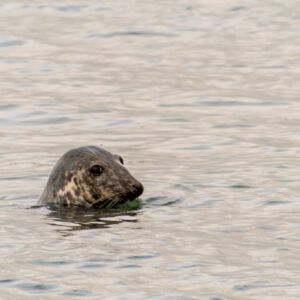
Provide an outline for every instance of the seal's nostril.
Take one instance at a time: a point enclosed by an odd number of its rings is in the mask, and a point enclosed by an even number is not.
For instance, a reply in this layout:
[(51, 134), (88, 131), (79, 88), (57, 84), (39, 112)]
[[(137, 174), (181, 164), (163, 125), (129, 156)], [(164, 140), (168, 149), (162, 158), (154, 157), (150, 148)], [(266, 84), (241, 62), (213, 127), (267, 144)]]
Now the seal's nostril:
[(139, 184), (133, 184), (133, 188), (135, 189), (135, 192), (137, 195), (138, 196), (142, 194), (144, 189), (142, 184), (138, 183)]

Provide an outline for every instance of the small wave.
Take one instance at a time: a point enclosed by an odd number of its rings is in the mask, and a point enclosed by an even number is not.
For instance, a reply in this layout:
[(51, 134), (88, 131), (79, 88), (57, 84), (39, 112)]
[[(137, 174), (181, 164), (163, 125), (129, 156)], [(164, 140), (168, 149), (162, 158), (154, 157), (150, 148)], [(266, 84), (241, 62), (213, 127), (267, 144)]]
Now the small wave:
[(28, 5), (30, 4), (22, 6), (22, 9), (34, 9), (45, 10), (50, 9), (61, 12), (79, 12), (85, 9), (89, 7), (86, 5), (69, 5), (65, 6), (57, 5), (50, 5), (46, 4), (42, 5)]
[(288, 105), (287, 103), (270, 101), (243, 101), (220, 99), (205, 100), (201, 98), (197, 98), (199, 99), (195, 99), (193, 102), (183, 103), (160, 103), (156, 105), (159, 107), (195, 107), (199, 106), (212, 107), (231, 107), (242, 106), (249, 107), (249, 106), (253, 107), (258, 106), (258, 107), (271, 106), (279, 106)]
[(13, 37), (5, 36), (0, 36), (0, 47), (6, 47), (17, 46), (21, 46), (25, 44), (26, 42), (22, 40), (11, 38)]
[(127, 36), (132, 36), (151, 37), (176, 37), (179, 35), (168, 33), (159, 32), (143, 31), (125, 31), (123, 32), (114, 32), (103, 34), (94, 34), (87, 37), (90, 38), (109, 38)]
[(23, 283), (21, 284), (16, 284), (14, 287), (19, 289), (25, 291), (36, 294), (37, 293), (44, 293), (49, 291), (50, 290), (56, 289), (57, 287), (53, 285), (49, 285), (37, 283)]

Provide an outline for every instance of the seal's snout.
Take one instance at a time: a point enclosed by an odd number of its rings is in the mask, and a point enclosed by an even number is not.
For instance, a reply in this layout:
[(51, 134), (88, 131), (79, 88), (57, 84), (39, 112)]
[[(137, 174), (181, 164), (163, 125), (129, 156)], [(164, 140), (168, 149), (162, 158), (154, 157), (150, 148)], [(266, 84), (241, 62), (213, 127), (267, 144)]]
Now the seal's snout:
[(134, 197), (138, 197), (139, 196), (143, 193), (144, 189), (144, 188), (142, 184), (138, 182), (139, 183), (136, 183), (132, 185), (133, 189), (133, 193)]

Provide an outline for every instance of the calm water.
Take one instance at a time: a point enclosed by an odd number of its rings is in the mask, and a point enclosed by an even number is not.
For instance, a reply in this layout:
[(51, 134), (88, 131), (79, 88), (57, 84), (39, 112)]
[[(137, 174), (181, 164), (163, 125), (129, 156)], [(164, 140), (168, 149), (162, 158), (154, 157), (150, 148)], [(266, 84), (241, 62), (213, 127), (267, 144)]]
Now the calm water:
[[(0, 185), (1, 189), (0, 200), (0, 299), (81, 299), (238, 300), (242, 299), (291, 300), (300, 298), (300, 98), (300, 15), (299, 2), (295, 0), (241, 1), (202, 0), (154, 1), (85, 1), (81, 0), (41, 1), (9, 0), (0, 4)], [(143, 208), (137, 211), (117, 213), (65, 211), (51, 211), (45, 208), (30, 209), (37, 201), (46, 183), (49, 173), (57, 159), (70, 148), (91, 144), (102, 146), (123, 156), (127, 167), (144, 185)]]

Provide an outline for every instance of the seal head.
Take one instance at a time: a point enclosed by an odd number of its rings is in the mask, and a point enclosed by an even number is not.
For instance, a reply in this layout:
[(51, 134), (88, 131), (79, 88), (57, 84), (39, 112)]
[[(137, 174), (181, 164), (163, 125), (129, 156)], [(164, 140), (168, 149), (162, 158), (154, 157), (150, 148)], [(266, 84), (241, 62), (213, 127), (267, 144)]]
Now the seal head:
[(113, 208), (120, 204), (134, 199), (141, 195), (143, 191), (143, 185), (133, 177), (125, 167), (122, 158), (96, 146), (87, 146), (83, 147), (77, 148), (68, 151), (59, 159), (51, 173), (44, 191), (38, 203), (42, 205), (46, 204), (50, 205), (79, 206), (90, 208)]

